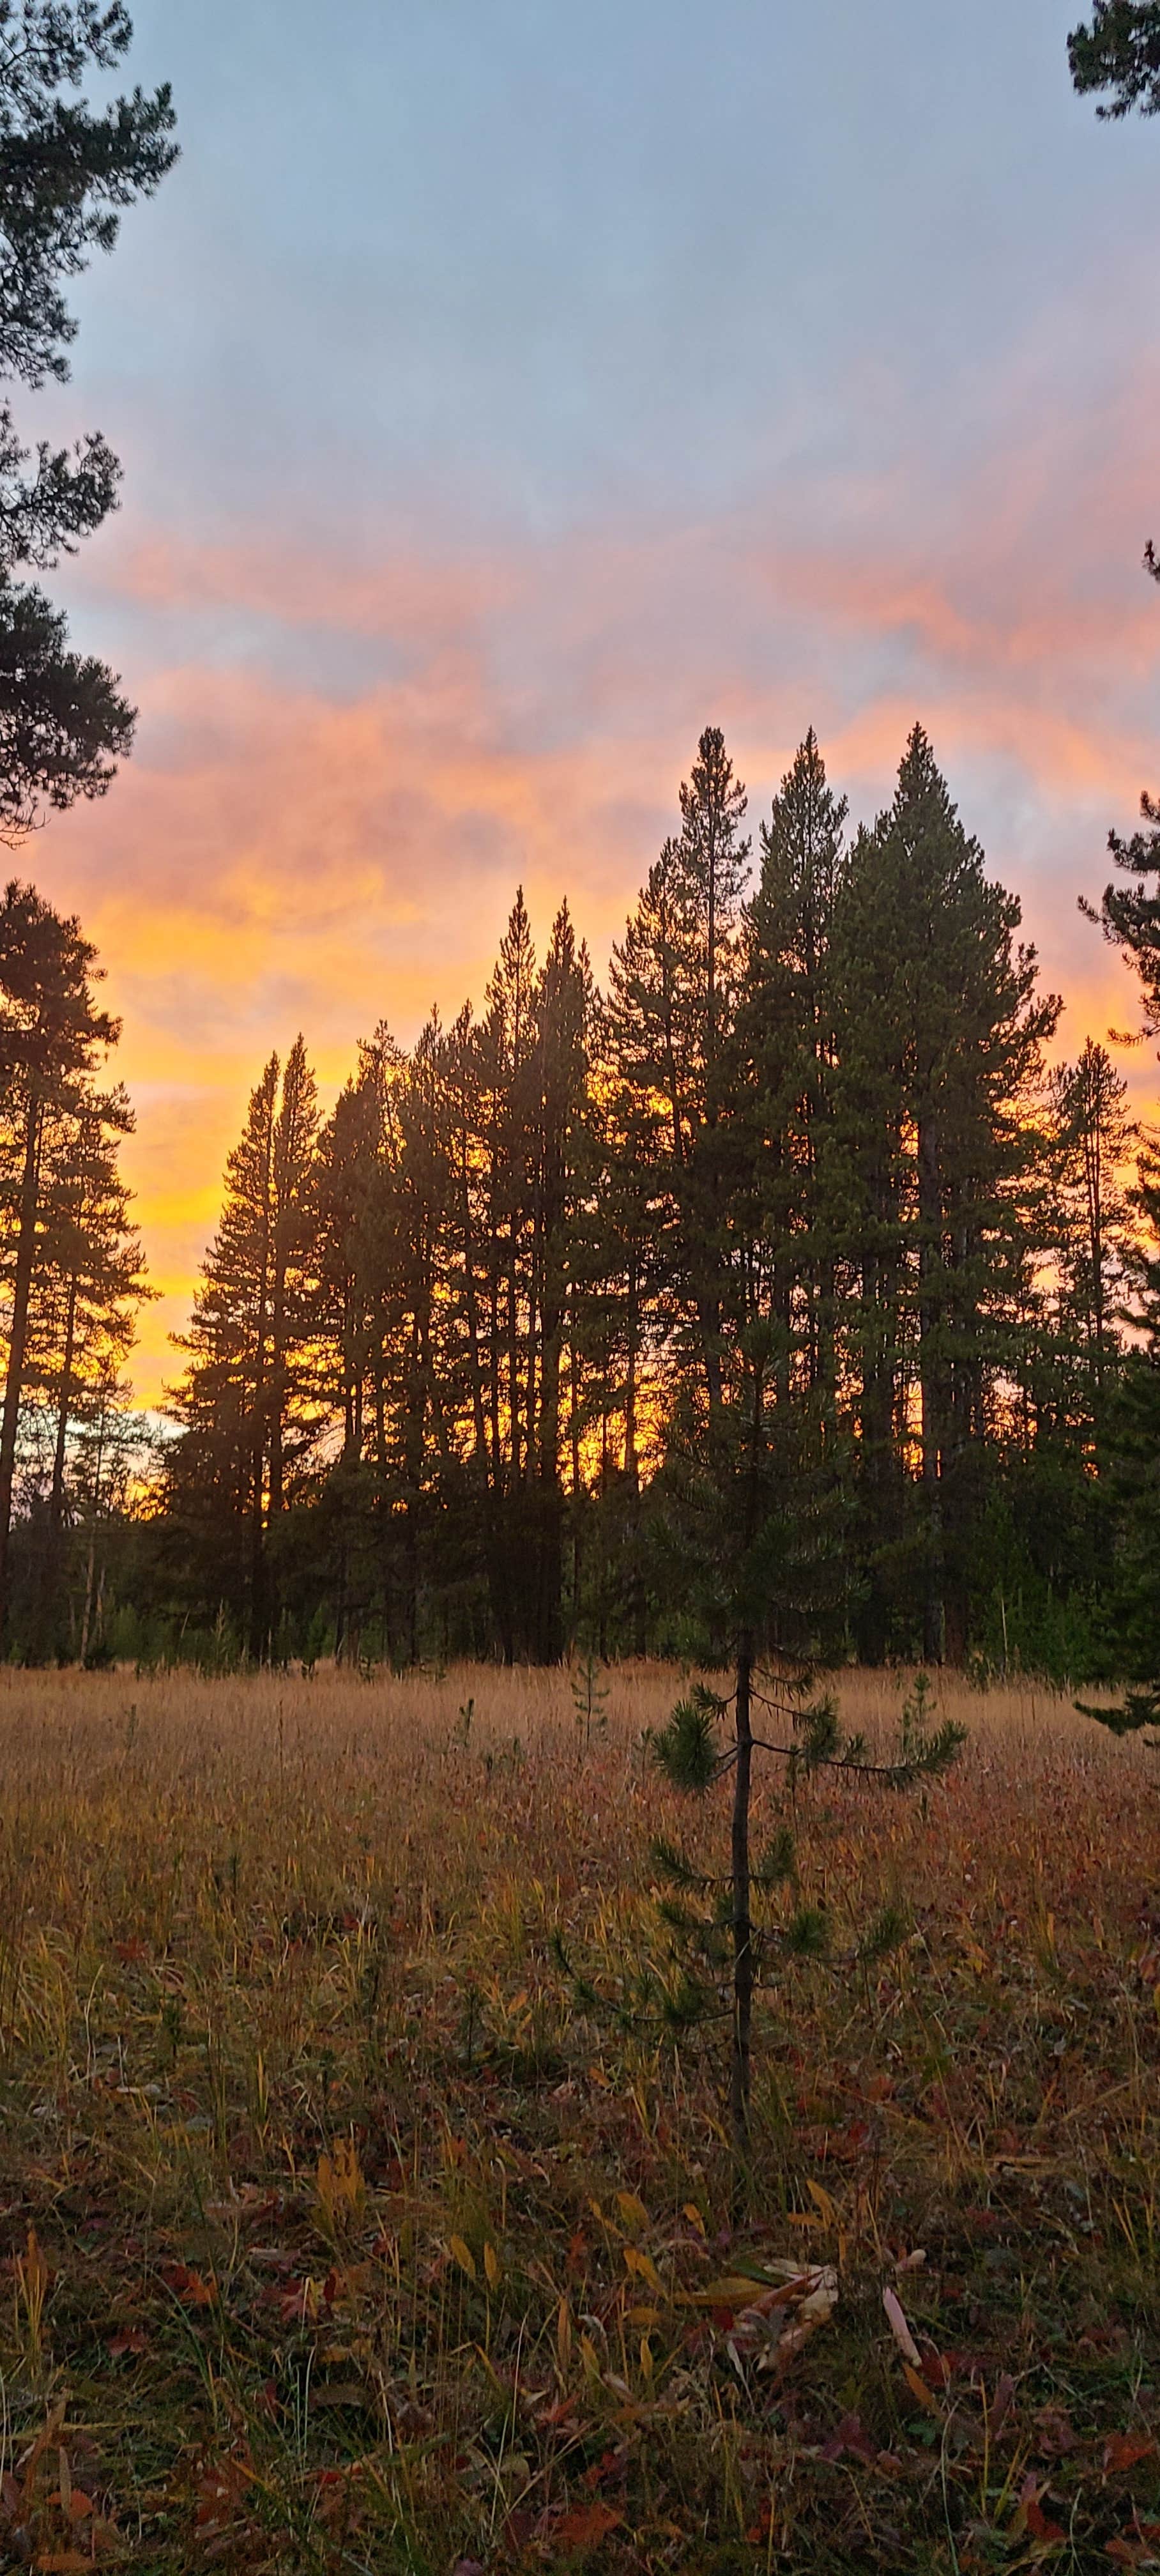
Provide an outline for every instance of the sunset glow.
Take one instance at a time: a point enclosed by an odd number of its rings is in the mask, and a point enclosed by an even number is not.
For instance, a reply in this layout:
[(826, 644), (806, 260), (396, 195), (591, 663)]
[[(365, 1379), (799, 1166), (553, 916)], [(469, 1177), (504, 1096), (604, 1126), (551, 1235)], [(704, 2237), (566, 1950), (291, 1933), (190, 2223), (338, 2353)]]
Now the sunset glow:
[[(804, 28), (746, 0), (729, 0), (709, 62), (698, 14), (599, 7), (582, 57), (512, 4), (491, 12), (494, 65), (459, 0), (407, 32), (359, 4), (341, 10), (321, 95), (305, 7), (278, 11), (274, 92), (255, 134), (240, 101), (265, 87), (273, 12), (208, 5), (184, 24), (155, 0), (137, 10), (141, 78), (173, 75), (185, 156), (159, 207), (82, 286), (75, 384), (47, 400), (62, 431), (99, 416), (127, 460), (124, 510), (58, 583), (80, 642), (113, 653), (141, 710), (137, 748), (106, 802), (53, 822), (18, 865), (79, 912), (105, 958), (139, 1130), (127, 1156), (159, 1301), (144, 1313), (134, 1384), (155, 1402), (217, 1207), (221, 1167), (264, 1055), (303, 1029), (327, 1097), (377, 1020), (409, 1039), (429, 1009), (479, 997), (518, 880), (541, 938), (566, 891), (598, 972), (666, 828), (701, 725), (722, 724), (758, 820), (808, 723), (858, 819), (884, 801), (908, 727), (920, 716), (994, 870), (1019, 892), (1048, 983), (1066, 995), (1063, 1048), (1132, 1017), (1126, 978), (1075, 910), (1104, 880), (1103, 844), (1154, 772), (1160, 602), (1138, 569), (1154, 513), (1155, 362), (1138, 322), (1155, 307), (1155, 263), (1137, 219), (1160, 195), (1154, 135), (1102, 132), (1068, 88), (1057, 7), (987, 5), (953, 28), (906, 0), (871, 46), (853, 0), (823, 0)], [(342, 152), (341, 186), (317, 191), (306, 235), (295, 158), (304, 132), (316, 177)], [(920, 115), (896, 114), (918, 30), (928, 57)], [(683, 159), (672, 140), (698, 122), (706, 150)], [(963, 194), (978, 152), (987, 196)], [(1150, 1060), (1126, 1058), (1145, 1102)]]

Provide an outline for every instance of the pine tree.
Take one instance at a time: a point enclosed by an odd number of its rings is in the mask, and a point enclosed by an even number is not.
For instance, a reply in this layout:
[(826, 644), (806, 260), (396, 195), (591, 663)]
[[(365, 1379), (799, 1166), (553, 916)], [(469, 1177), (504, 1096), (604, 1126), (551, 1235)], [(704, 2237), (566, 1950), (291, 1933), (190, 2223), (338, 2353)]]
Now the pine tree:
[(139, 1305), (149, 1295), (140, 1236), (130, 1217), (130, 1195), (119, 1169), (119, 1147), (136, 1123), (123, 1088), (104, 1093), (88, 1083), (74, 1106), (46, 1121), (42, 1149), (43, 1207), (30, 1303), (27, 1380), (30, 1393), (50, 1408), (54, 1422), (42, 1561), (32, 1643), (36, 1660), (45, 1660), (54, 1631), (60, 1639), (70, 1452), (80, 1432), (107, 1403), (110, 1384), (120, 1388), (120, 1374), (133, 1342)]
[(1059, 1277), (1060, 1324), (1074, 1335), (1087, 1385), (1087, 1409), (1097, 1450), (1104, 1397), (1122, 1346), (1116, 1321), (1125, 1295), (1133, 1226), (1124, 1170), (1140, 1132), (1127, 1113), (1127, 1084), (1116, 1072), (1106, 1048), (1089, 1038), (1077, 1063), (1058, 1066), (1049, 1083), (1052, 1158), (1051, 1187)]
[[(76, 331), (62, 294), (62, 281), (81, 273), (93, 249), (112, 249), (122, 207), (154, 191), (176, 158), (169, 87), (147, 98), (139, 89), (96, 112), (75, 96), (89, 68), (108, 72), (129, 47), (133, 27), (121, 0), (4, 0), (0, 10), (0, 377), (33, 388), (68, 375), (66, 350)], [(115, 501), (120, 469), (102, 437), (90, 436), (70, 455), (39, 444), (32, 475), (8, 405), (0, 406), (0, 832), (10, 839), (30, 828), (43, 808), (65, 809), (77, 798), (103, 795), (132, 738), (134, 717), (106, 666), (68, 650), (65, 622), (37, 588), (13, 579), (23, 567), (48, 568), (102, 523)]]
[(316, 1117), (314, 1085), (299, 1038), (282, 1074), (277, 1054), (271, 1056), (251, 1097), (243, 1135), (227, 1160), (225, 1201), (217, 1235), (203, 1266), (188, 1334), (177, 1343), (187, 1356), (186, 1372), (170, 1397), (186, 1432), (169, 1465), (171, 1506), (197, 1533), (199, 1555), (213, 1588), (245, 1627), (249, 1655), (258, 1663), (269, 1653), (279, 1610), (267, 1544), (269, 1526), (284, 1510), (288, 1441), (294, 1463), (309, 1451), (319, 1419), (305, 1362), (311, 1327), (310, 1285), (313, 1233), (310, 1198)]
[(1134, 1331), (1107, 1419), (1108, 1477), (1113, 1502), (1115, 1543), (1108, 1611), (1114, 1675), (1128, 1686), (1122, 1699), (1107, 1707), (1078, 1705), (1118, 1735), (1160, 1725), (1160, 1428), (1160, 1154), (1155, 1137), (1145, 1137), (1134, 1198), (1145, 1232), (1130, 1261), (1132, 1280), (1131, 1316)]
[(616, 1077), (642, 1099), (655, 1094), (665, 1113), (657, 1138), (663, 1159), (657, 1176), (671, 1276), (679, 1281), (712, 1404), (720, 1403), (719, 1294), (720, 1111), (722, 1086), (736, 1000), (739, 916), (750, 846), (741, 831), (747, 802), (719, 729), (710, 727), (701, 735), (690, 778), (680, 789), (681, 834), (666, 842), (611, 963), (608, 1021)]
[(77, 1113), (96, 1069), (120, 1033), (120, 1023), (97, 1007), (94, 988), (102, 973), (76, 919), (64, 919), (43, 902), (32, 887), (11, 882), (0, 905), (0, 1093), (18, 1175), (11, 1218), (11, 1258), (7, 1369), (0, 1437), (0, 1642), (7, 1631), (10, 1610), (9, 1553), (18, 1429), (27, 1380), (29, 1315), (45, 1201), (44, 1143), (49, 1121)]
[(580, 1201), (591, 1168), (587, 1124), (588, 1044), (595, 997), (587, 950), (577, 942), (566, 902), (557, 914), (536, 997), (535, 1128), (532, 1313), (539, 1378), (535, 1442), (529, 1442), (529, 1472), (537, 1482), (536, 1593), (533, 1628), (536, 1661), (557, 1661), (563, 1646), (563, 1501), (561, 1471), (563, 1363), (567, 1331), (576, 1318)]
[(1020, 1184), (1038, 1150), (1033, 1111), (1043, 1047), (1061, 1007), (1054, 997), (1037, 998), (1035, 950), (1015, 944), (1020, 905), (984, 876), (982, 851), (964, 832), (922, 727), (915, 726), (902, 762), (894, 801), (873, 830), (859, 835), (843, 885), (835, 943), (835, 989), (840, 997), (837, 1092), (852, 1219), (848, 1248), (861, 1267), (860, 1311), (853, 1327), (860, 1354), (862, 1445), (879, 1473), (897, 1473), (908, 1425), (907, 1326), (914, 1322), (921, 1482), (922, 1648), (927, 1661), (962, 1658), (969, 1612), (969, 1567), (985, 1447), (988, 1386), (1006, 1356), (1001, 1324), (1018, 1271), (1021, 1239)]
[(285, 1446), (289, 1421), (304, 1392), (303, 1373), (311, 1326), (315, 1216), (313, 1185), (318, 1120), (316, 1083), (299, 1033), (286, 1060), (273, 1132), (270, 1165), (271, 1189), (270, 1265), (270, 1356), (268, 1386), (269, 1517), (272, 1523), (282, 1514), (285, 1497)]
[(837, 1210), (830, 1205), (836, 1036), (830, 953), (836, 904), (843, 872), (846, 802), (832, 794), (815, 735), (810, 731), (783, 780), (768, 822), (760, 827), (761, 877), (747, 912), (736, 1040), (751, 1112), (742, 1140), (760, 1196), (760, 1217), (777, 1246), (778, 1278), (774, 1295), (783, 1335), (785, 1389), (796, 1360), (810, 1388), (821, 1390), (831, 1430), (837, 1409), (836, 1282)]

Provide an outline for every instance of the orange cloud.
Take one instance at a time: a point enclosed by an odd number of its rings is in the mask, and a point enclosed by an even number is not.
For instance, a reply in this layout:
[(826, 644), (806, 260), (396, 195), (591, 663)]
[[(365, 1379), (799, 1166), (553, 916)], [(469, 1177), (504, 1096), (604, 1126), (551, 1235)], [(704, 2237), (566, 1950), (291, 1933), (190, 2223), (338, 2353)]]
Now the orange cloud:
[(216, 1211), (221, 1167), (262, 1059), (304, 1029), (329, 1092), (377, 1019), (410, 1036), (434, 1000), (448, 1013), (481, 990), (516, 882), (522, 880), (542, 932), (565, 891), (600, 969), (670, 815), (700, 724), (723, 721), (759, 815), (807, 722), (817, 724), (832, 771), (864, 812), (887, 794), (902, 742), (917, 713), (931, 731), (967, 821), (1020, 894), (1050, 982), (1079, 999), (1065, 1043), (1131, 1014), (1127, 979), (1075, 916), (1075, 892), (1099, 887), (1107, 822), (1127, 820), (1154, 760), (1145, 691), (1160, 643), (1160, 601), (1101, 574), (1110, 502), (1095, 477), (1077, 559), (1039, 546), (1037, 477), (1031, 464), (995, 498), (976, 494), (955, 555), (924, 558), (917, 536), (878, 551), (728, 523), (424, 558), (405, 550), (361, 566), (256, 541), (199, 549), (130, 534), (100, 556), (100, 588), (137, 640), (128, 664), (141, 707), (138, 751), (106, 802), (54, 824), (28, 863), (51, 895), (78, 909), (108, 964), (110, 997), (125, 1019), (120, 1066), (140, 1109), (129, 1160), (160, 1303), (146, 1313), (135, 1379), (148, 1400), (174, 1368), (165, 1335), (180, 1323)]

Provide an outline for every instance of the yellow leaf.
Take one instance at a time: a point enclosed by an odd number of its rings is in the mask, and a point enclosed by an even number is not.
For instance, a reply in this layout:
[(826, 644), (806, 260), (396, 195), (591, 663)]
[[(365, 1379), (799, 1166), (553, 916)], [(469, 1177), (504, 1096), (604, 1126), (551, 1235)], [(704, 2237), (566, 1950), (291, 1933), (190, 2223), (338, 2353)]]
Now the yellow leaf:
[(662, 2284), (655, 2266), (649, 2257), (632, 2245), (625, 2245), (622, 2250), (626, 2269), (631, 2276), (642, 2278), (658, 2296), (662, 2294)]
[(643, 2204), (637, 2195), (625, 2192), (617, 2192), (616, 2197), (625, 2225), (644, 2229), (649, 2223), (648, 2214)]
[(484, 2267), (488, 2283), (493, 2289), (498, 2285), (501, 2275), (501, 2266), (494, 2246), (489, 2241), (484, 2248)]
[(477, 2267), (470, 2249), (460, 2236), (452, 2235), (448, 2240), (450, 2252), (460, 2267), (474, 2283), (477, 2278)]
[(909, 2362), (904, 2361), (903, 2366), (905, 2379), (912, 2392), (926, 2410), (936, 2415), (939, 2413), (938, 2402), (934, 2394), (920, 2374)]
[[(700, 2235), (703, 2239), (706, 2234), (705, 2222), (697, 2204), (689, 2203), (683, 2206), (682, 2214)], [(1158, 1989), (1158, 1999), (1160, 1999), (1160, 1989)]]
[(589, 2336), (583, 2334), (580, 2339), (580, 2348), (582, 2360), (586, 2371), (596, 2376), (600, 2376), (600, 2362), (595, 2346)]
[[(737, 2310), (754, 2305), (773, 2296), (777, 2298), (792, 2297), (795, 2284), (791, 2282), (780, 2289), (769, 2281), (738, 2274), (719, 2278), (698, 2291), (685, 2294), (684, 2304), (731, 2308)], [(794, 2278), (804, 2291), (810, 2276), (807, 2271)]]
[(640, 2363), (642, 2374), (650, 2384), (654, 2373), (654, 2362), (648, 2335), (644, 2334), (641, 2339), (640, 2346)]
[(807, 2185), (810, 2195), (825, 2224), (832, 2227), (838, 2224), (838, 2214), (836, 2206), (829, 2192), (811, 2178)]
[(324, 2152), (319, 2158), (316, 2180), (319, 2201), (328, 2226), (333, 2227), (338, 2216), (346, 2217), (361, 2210), (365, 2197), (365, 2183), (354, 2142), (349, 2138), (339, 2138), (335, 2143), (332, 2156)]

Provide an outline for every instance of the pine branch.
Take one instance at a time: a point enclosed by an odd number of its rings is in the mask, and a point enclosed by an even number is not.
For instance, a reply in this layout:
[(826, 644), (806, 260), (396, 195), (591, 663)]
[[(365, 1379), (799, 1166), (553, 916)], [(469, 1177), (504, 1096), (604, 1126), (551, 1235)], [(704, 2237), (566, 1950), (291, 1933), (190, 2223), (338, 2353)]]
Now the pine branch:
[[(1160, 1725), (1160, 1689), (1127, 1690), (1122, 1703), (1109, 1707), (1079, 1702), (1074, 1703), (1077, 1711), (1101, 1724), (1119, 1738), (1140, 1732), (1146, 1727)], [(1159, 1749), (1157, 1742), (1149, 1741), (1148, 1749)]]

